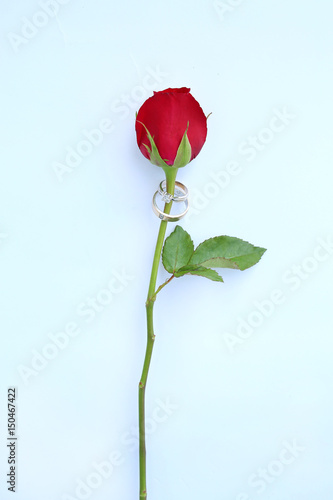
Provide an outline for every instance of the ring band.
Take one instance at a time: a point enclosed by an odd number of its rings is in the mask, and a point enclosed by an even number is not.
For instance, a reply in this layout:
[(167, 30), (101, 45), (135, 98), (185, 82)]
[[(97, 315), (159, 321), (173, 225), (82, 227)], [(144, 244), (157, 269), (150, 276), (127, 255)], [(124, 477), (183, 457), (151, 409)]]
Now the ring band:
[(175, 194), (173, 195), (167, 193), (166, 188), (166, 180), (163, 180), (159, 185), (158, 193), (162, 196), (162, 200), (169, 204), (171, 200), (172, 201), (178, 202), (185, 201), (188, 197), (188, 191), (187, 187), (183, 184), (177, 181), (175, 183)]
[(152, 207), (154, 212), (158, 217), (161, 221), (175, 222), (179, 220), (185, 216), (188, 211), (189, 207), (188, 199), (184, 200), (185, 205), (185, 209), (182, 213), (174, 215), (167, 214), (160, 210), (156, 202), (156, 197), (159, 193), (160, 192), (156, 191), (153, 197)]
[[(171, 222), (175, 222), (179, 220), (185, 216), (189, 208), (188, 195), (188, 191), (187, 187), (183, 184), (177, 181), (175, 183), (175, 194), (173, 195), (167, 193), (166, 188), (166, 181), (164, 180), (159, 184), (159, 188), (155, 193), (153, 197), (152, 203), (152, 207), (154, 212), (160, 220), (165, 221)], [(162, 199), (165, 203), (170, 203), (171, 201), (178, 202), (183, 202), (185, 205), (185, 209), (182, 213), (173, 215), (167, 214), (161, 210), (158, 206), (156, 201), (157, 195), (160, 195)]]

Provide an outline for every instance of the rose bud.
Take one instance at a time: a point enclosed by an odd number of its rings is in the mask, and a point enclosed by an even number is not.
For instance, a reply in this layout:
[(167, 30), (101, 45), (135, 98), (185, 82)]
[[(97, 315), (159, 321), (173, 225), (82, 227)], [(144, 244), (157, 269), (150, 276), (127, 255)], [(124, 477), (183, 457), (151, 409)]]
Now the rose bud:
[(199, 104), (190, 93), (190, 89), (183, 87), (174, 89), (170, 88), (157, 92), (145, 101), (137, 113), (135, 126), (138, 146), (143, 155), (153, 164), (164, 168), (169, 167), (179, 168), (184, 166), (194, 159), (199, 153), (206, 139), (207, 131), (207, 119)]

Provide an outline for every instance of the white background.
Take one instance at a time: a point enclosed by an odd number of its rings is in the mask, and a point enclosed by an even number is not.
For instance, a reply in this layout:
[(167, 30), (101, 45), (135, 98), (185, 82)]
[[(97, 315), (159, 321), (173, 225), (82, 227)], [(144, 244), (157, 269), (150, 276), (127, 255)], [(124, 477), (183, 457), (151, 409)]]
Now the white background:
[[(236, 236), (268, 249), (260, 263), (246, 272), (223, 271), (224, 284), (190, 276), (174, 281), (159, 294), (155, 309), (156, 340), (147, 388), (148, 448), (148, 500), (265, 500), (328, 499), (333, 495), (332, 464), (332, 237), (332, 7), (329, 1), (246, 0), (159, 2), (59, 1), (2, 1), (1, 25), (1, 141), (2, 145), (0, 201), (1, 329), (1, 499), (14, 498), (7, 490), (7, 387), (17, 389), (17, 500), (138, 499), (137, 390), (145, 348), (145, 298), (159, 221), (151, 211), (151, 198), (163, 176), (162, 170), (151, 165), (137, 149), (134, 130), (135, 112), (154, 90), (187, 85), (209, 118), (207, 141), (199, 156), (179, 173), (178, 179), (190, 188), (192, 211), (181, 223), (196, 243), (219, 234)], [(81, 142), (95, 129), (95, 144)], [(56, 347), (53, 338), (62, 339), (62, 349)], [(99, 301), (94, 312), (88, 299)], [(168, 276), (161, 268), (159, 284)]]

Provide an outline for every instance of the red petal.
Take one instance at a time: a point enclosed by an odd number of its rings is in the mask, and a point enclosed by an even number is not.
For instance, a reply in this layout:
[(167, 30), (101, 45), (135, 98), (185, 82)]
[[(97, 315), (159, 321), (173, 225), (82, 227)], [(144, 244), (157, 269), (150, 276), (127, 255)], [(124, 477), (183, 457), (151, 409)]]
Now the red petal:
[(183, 87), (179, 89), (168, 89), (159, 92), (155, 92), (153, 96), (144, 102), (138, 113), (136, 123), (137, 140), (139, 148), (146, 158), (150, 159), (148, 152), (143, 144), (150, 146), (145, 129), (139, 122), (143, 122), (153, 137), (160, 154), (162, 158), (171, 166), (174, 162), (176, 153), (189, 121), (189, 126), (187, 135), (192, 148), (192, 153), (191, 160), (197, 156), (206, 140), (207, 130), (206, 118), (199, 104), (189, 92), (190, 89)]
[(169, 92), (178, 93), (188, 93), (190, 92), (190, 88), (183, 87), (181, 88), (169, 88), (162, 91), (153, 92), (154, 95), (164, 93), (171, 93)]

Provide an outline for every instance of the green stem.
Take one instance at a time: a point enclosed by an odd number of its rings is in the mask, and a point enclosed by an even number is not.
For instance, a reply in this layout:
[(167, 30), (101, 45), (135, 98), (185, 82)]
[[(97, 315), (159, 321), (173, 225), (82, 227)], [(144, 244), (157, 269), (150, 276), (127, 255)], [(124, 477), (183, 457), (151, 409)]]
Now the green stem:
[(156, 295), (169, 283), (171, 282), (171, 280), (176, 276), (173, 274), (172, 273), (171, 277), (158, 287), (158, 288), (155, 293), (153, 297), (156, 299)]
[[(145, 392), (148, 374), (152, 353), (155, 337), (153, 325), (153, 309), (156, 298), (156, 285), (158, 269), (166, 231), (167, 225), (167, 221), (161, 221), (155, 249), (147, 298), (146, 305), (147, 327), (147, 341), (146, 350), (142, 373), (139, 385), (139, 452), (140, 474), (140, 499), (147, 499), (146, 473), (146, 460), (145, 425)], [(166, 180), (166, 189), (169, 194), (174, 194), (175, 181), (178, 169), (174, 168), (165, 168)], [(164, 213), (169, 214), (172, 206), (172, 202), (164, 204)]]

